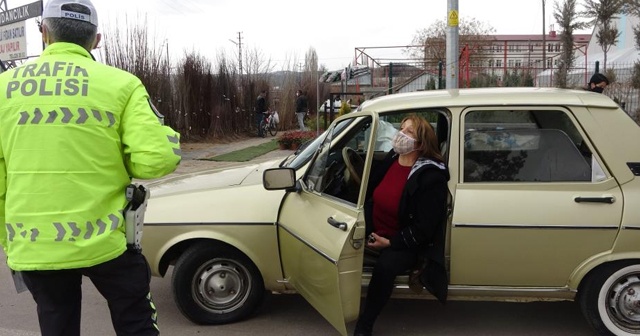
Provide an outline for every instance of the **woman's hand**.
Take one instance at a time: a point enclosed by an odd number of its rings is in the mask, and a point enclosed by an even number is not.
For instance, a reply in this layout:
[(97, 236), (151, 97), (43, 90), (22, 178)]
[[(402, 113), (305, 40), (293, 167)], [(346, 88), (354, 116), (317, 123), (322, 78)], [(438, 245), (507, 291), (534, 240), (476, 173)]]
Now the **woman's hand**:
[(380, 236), (375, 233), (371, 233), (371, 234), (368, 239), (367, 243), (367, 247), (379, 250), (390, 246), (390, 242), (387, 238)]

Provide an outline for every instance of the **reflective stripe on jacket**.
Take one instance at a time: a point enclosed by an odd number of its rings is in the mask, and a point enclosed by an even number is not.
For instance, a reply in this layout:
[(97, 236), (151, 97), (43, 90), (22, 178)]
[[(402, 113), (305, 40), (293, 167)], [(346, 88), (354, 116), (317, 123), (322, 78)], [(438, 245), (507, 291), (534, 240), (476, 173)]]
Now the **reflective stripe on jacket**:
[(15, 270), (50, 270), (89, 267), (112, 259), (123, 253), (126, 248), (122, 210), (126, 204), (125, 188), (133, 178), (147, 179), (161, 177), (174, 171), (180, 160), (179, 134), (160, 123), (150, 106), (148, 93), (138, 78), (124, 71), (96, 62), (86, 50), (74, 44), (58, 42), (48, 46), (37, 60), (0, 74), (0, 93), (3, 97), (0, 107), (0, 231), (0, 243), (7, 254), (9, 267)]

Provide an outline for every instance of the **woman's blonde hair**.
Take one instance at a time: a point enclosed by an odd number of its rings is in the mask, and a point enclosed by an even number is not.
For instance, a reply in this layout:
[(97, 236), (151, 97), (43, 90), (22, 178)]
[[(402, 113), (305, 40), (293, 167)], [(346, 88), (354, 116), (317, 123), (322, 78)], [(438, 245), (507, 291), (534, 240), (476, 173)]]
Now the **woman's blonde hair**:
[(416, 149), (420, 155), (423, 157), (435, 159), (441, 162), (445, 162), (440, 150), (436, 134), (430, 123), (425, 119), (414, 113), (407, 116), (402, 120), (401, 125), (402, 125), (408, 120), (412, 121), (416, 137)]

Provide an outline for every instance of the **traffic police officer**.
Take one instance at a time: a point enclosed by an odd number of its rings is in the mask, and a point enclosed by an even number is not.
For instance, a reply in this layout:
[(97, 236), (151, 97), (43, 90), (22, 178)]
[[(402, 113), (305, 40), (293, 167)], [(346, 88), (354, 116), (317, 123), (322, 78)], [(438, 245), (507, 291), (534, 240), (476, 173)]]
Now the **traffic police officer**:
[(81, 289), (82, 276), (88, 276), (108, 303), (116, 335), (157, 335), (156, 313), (150, 294), (150, 275), (145, 258), (138, 251), (127, 249), (124, 229), (123, 210), (126, 206), (125, 191), (132, 178), (145, 179), (158, 178), (174, 171), (180, 160), (179, 134), (160, 122), (149, 101), (149, 96), (140, 80), (130, 73), (95, 62), (89, 51), (96, 47), (101, 38), (97, 33), (98, 17), (91, 0), (49, 0), (43, 10), (41, 30), (46, 48), (37, 60), (0, 74), (0, 95), (4, 95), (0, 109), (0, 232), (0, 242), (7, 256), (8, 267), (21, 274), (36, 303), (42, 335), (80, 335)]

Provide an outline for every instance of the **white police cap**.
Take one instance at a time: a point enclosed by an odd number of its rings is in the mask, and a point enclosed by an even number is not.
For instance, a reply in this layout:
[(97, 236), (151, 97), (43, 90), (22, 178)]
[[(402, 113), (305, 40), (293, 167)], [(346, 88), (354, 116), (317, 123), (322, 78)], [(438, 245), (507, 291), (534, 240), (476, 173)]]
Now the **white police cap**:
[[(42, 18), (62, 18), (79, 20), (89, 22), (98, 27), (98, 16), (94, 6), (90, 0), (49, 0), (43, 10)], [(62, 9), (63, 5), (76, 4), (85, 6), (92, 14), (86, 14)]]

